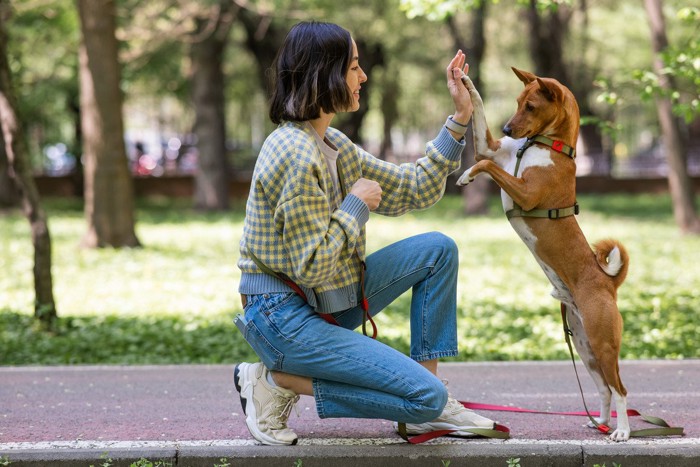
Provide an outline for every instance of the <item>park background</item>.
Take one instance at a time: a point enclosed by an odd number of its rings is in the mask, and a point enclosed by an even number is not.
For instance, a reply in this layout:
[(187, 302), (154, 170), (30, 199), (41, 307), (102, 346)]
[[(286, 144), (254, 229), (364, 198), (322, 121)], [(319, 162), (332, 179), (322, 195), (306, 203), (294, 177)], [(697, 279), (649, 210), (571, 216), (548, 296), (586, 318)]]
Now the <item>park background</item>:
[[(248, 183), (257, 151), (272, 127), (266, 116), (266, 72), (287, 29), (300, 20), (336, 21), (353, 33), (368, 80), (364, 85), (361, 111), (339, 116), (333, 123), (379, 157), (399, 163), (415, 160), (451, 111), (443, 69), (457, 48), (467, 51), (471, 75), (483, 97), (491, 126), (498, 129), (515, 109), (515, 99), (522, 86), (509, 69), (513, 66), (558, 79), (574, 90), (582, 110), (582, 130), (578, 148), (579, 223), (590, 241), (611, 236), (623, 241), (632, 256), (628, 278), (619, 293), (619, 305), (626, 323), (622, 358), (699, 358), (695, 340), (700, 324), (700, 224), (696, 209), (700, 170), (700, 58), (698, 51), (700, 12), (689, 1), (451, 1), (429, 0), (345, 1), (33, 0), (13, 2), (0, 0), (0, 117), (0, 365), (104, 363), (226, 363), (255, 358), (231, 322), (239, 311), (237, 259)], [(367, 227), (369, 252), (409, 235), (439, 229), (456, 240), (460, 248), (459, 309), (460, 356), (453, 360), (533, 360), (567, 358), (558, 309), (544, 274), (504, 218), (495, 186), (487, 179), (460, 191), (449, 179), (445, 198), (433, 208), (393, 219), (372, 215)], [(408, 294), (378, 316), (379, 339), (404, 351), (408, 350)], [(474, 159), (468, 147), (458, 176)]]

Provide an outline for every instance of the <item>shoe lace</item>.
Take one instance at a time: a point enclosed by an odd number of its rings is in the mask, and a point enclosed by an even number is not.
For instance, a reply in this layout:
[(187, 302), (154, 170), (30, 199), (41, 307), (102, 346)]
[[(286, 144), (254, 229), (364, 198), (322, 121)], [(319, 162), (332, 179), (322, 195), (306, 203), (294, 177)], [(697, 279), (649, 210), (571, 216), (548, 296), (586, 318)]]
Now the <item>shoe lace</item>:
[(444, 409), (443, 408), (443, 413), (454, 414), (460, 413), (465, 410), (464, 406), (458, 401), (448, 393), (448, 400)]
[(273, 419), (269, 426), (274, 429), (283, 429), (287, 428), (286, 424), (291, 412), (292, 408), (295, 408), (295, 413), (299, 416), (298, 408), (296, 408), (296, 403), (299, 399), (299, 394), (291, 397), (282, 395), (275, 395), (275, 401), (274, 410), (272, 414)]
[[(465, 410), (469, 410), (464, 408), (463, 404), (454, 398), (452, 394), (448, 390), (448, 399), (444, 409), (443, 408), (443, 413), (447, 413), (453, 415), (464, 411)], [(448, 380), (444, 379), (442, 381), (446, 388), (448, 387)]]

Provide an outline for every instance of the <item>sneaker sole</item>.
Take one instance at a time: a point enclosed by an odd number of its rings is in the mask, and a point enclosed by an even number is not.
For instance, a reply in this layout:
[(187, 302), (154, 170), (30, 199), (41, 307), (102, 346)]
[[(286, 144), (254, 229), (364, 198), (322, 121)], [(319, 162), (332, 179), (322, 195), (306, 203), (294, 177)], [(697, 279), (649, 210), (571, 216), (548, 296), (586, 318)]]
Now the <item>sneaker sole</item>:
[[(234, 383), (236, 388), (239, 392), (243, 411), (246, 416), (246, 424), (253, 438), (265, 445), (297, 445), (298, 437), (290, 442), (282, 442), (263, 433), (258, 429), (256, 421), (257, 419), (255, 404), (251, 403), (249, 407), (246, 402), (253, 397), (252, 378), (248, 374), (251, 364), (242, 363), (236, 366), (234, 372)], [(243, 378), (244, 382), (241, 386), (241, 371), (243, 374)]]
[(495, 429), (496, 425), (495, 423), (491, 426), (487, 427), (479, 426), (462, 426), (458, 427), (454, 425), (443, 423), (432, 423), (428, 430), (424, 429), (417, 429), (409, 424), (406, 424), (406, 433), (409, 435), (419, 435), (431, 432), (432, 431), (457, 430), (445, 436), (458, 437), (475, 437), (481, 435), (467, 431), (461, 431), (467, 429)]

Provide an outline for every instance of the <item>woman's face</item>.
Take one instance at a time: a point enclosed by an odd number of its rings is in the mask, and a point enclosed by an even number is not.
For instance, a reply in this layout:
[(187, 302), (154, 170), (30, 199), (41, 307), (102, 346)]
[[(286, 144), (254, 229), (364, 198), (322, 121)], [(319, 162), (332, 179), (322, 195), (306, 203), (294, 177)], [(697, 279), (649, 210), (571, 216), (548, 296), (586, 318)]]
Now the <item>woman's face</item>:
[(361, 68), (359, 64), (359, 58), (356, 44), (354, 40), (352, 42), (352, 49), (353, 49), (351, 62), (346, 77), (346, 82), (353, 96), (352, 108), (347, 111), (357, 111), (359, 108), (359, 104), (361, 84), (367, 80), (367, 76)]

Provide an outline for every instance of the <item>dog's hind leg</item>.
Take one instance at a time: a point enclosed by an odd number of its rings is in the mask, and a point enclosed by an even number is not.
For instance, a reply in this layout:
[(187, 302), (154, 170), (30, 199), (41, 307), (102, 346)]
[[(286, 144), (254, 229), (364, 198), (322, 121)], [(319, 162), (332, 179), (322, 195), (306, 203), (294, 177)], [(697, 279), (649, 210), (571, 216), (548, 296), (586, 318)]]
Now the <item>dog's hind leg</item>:
[(605, 350), (599, 352), (598, 358), (604, 377), (608, 384), (609, 388), (615, 399), (615, 404), (617, 415), (617, 423), (616, 428), (610, 436), (613, 441), (625, 441), (629, 439), (630, 435), (630, 427), (627, 412), (627, 401), (626, 399), (627, 391), (622, 382), (619, 373), (619, 353), (622, 330), (623, 325), (621, 316), (616, 304), (613, 300), (602, 307), (606, 309), (603, 315), (611, 318), (614, 321), (606, 326), (612, 333), (612, 329), (619, 329), (619, 332), (615, 332), (608, 339), (615, 343)]
[[(607, 384), (605, 378), (593, 352), (578, 311), (575, 306), (566, 305), (566, 313), (568, 325), (571, 332), (571, 339), (581, 360), (595, 384), (599, 394), (600, 400), (600, 415), (594, 418), (597, 423), (606, 425), (610, 422), (611, 404), (611, 399), (612, 393)], [(592, 427), (596, 427), (592, 422), (588, 422), (587, 426)]]
[(615, 403), (617, 418), (617, 423), (616, 428), (610, 436), (610, 439), (617, 441), (625, 441), (629, 439), (630, 435), (630, 428), (627, 409), (626, 391), (620, 380), (619, 375), (618, 361), (616, 357), (614, 359), (612, 356), (608, 358), (609, 361), (603, 363), (603, 367), (613, 369), (614, 374), (609, 377), (614, 378), (616, 377), (619, 382), (618, 389), (612, 386), (609, 388), (615, 399)]
[[(595, 418), (598, 423), (609, 424), (611, 412), (611, 400), (614, 395), (617, 415), (617, 426), (609, 438), (615, 441), (625, 441), (629, 439), (630, 429), (627, 413), (626, 390), (620, 378), (618, 363), (622, 322), (618, 311), (613, 301), (612, 309), (608, 309), (601, 316), (613, 317), (615, 323), (605, 323), (597, 334), (599, 340), (595, 343), (597, 351), (594, 351), (579, 312), (575, 312), (575, 308), (567, 307), (567, 318), (574, 337), (573, 339), (578, 353), (596, 385), (600, 398), (600, 416)], [(594, 299), (593, 301), (599, 310), (610, 307)], [(607, 338), (601, 338), (606, 332), (610, 333)], [(590, 312), (583, 316), (594, 316)], [(592, 306), (589, 302), (587, 304), (582, 306)], [(613, 331), (613, 327), (619, 331)], [(590, 422), (588, 426), (594, 426)]]

